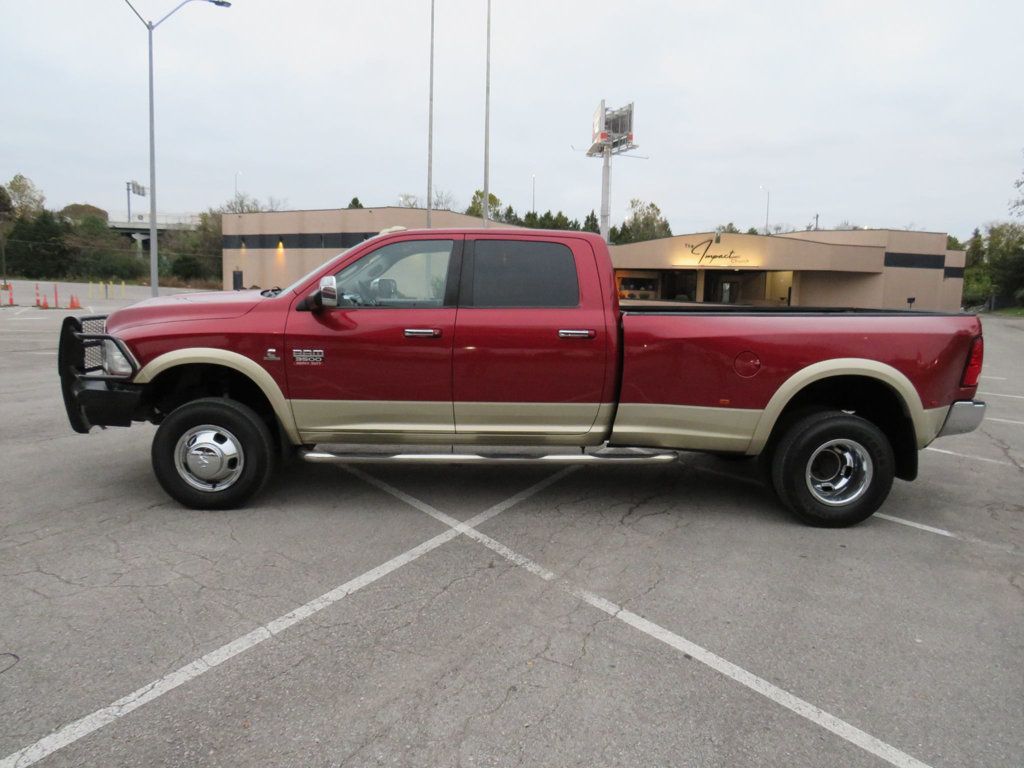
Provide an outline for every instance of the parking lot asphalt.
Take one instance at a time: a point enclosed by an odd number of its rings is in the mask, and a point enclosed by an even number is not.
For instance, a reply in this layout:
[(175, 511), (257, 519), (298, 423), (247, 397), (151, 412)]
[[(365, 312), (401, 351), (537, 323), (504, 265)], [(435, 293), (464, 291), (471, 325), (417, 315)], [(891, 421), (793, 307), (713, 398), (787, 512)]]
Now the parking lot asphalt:
[[(290, 464), (247, 509), (213, 513), (184, 510), (162, 493), (149, 468), (150, 425), (75, 435), (67, 425), (55, 372), (57, 329), (65, 313), (22, 307), (0, 313), (0, 766), (154, 765), (643, 766), (1021, 766), (1024, 756), (1024, 321), (985, 317), (987, 419), (976, 433), (939, 440), (922, 453), (919, 480), (897, 483), (881, 514), (850, 530), (819, 530), (798, 525), (759, 482), (751, 463), (690, 454), (667, 466), (581, 468)], [(98, 313), (142, 297), (147, 289), (128, 289), (129, 295), (87, 302)]]

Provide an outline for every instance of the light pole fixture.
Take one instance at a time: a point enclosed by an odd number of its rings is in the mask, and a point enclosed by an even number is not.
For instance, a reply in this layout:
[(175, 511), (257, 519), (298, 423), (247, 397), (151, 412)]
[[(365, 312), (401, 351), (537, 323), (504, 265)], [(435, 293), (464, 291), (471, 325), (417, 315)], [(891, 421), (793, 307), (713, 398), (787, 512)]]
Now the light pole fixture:
[(770, 190), (766, 187), (764, 185), (760, 185), (760, 189), (766, 192), (766, 204), (765, 227), (765, 236), (770, 235), (769, 224), (770, 196)]
[(124, 0), (147, 29), (148, 33), (149, 95), (150, 181), (150, 266), (151, 294), (155, 296), (159, 295), (158, 280), (158, 248), (156, 214), (157, 207), (155, 163), (155, 128), (154, 103), (153, 33), (156, 28), (184, 6), (191, 2), (199, 1), (226, 8), (232, 6), (228, 0), (185, 0), (156, 22), (146, 21), (129, 0)]

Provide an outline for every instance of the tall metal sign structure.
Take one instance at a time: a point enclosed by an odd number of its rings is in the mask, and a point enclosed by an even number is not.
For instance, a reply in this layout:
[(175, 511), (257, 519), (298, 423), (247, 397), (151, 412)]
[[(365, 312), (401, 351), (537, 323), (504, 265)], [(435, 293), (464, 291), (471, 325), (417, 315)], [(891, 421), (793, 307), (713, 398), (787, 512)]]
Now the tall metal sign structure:
[(603, 99), (594, 114), (592, 130), (592, 143), (587, 152), (588, 157), (603, 157), (601, 210), (600, 215), (600, 232), (605, 241), (609, 242), (610, 194), (610, 180), (611, 158), (613, 154), (621, 154), (639, 147), (634, 142), (633, 126), (634, 122), (634, 103), (630, 103), (624, 107), (616, 109), (607, 109)]

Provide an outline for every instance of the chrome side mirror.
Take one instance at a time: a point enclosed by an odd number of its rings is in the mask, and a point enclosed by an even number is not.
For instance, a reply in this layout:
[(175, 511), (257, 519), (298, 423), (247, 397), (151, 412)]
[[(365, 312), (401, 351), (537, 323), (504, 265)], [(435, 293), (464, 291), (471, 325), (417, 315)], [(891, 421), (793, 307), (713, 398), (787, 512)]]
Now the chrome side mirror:
[(338, 306), (338, 295), (335, 275), (321, 278), (319, 285), (320, 305), (326, 308), (334, 308)]

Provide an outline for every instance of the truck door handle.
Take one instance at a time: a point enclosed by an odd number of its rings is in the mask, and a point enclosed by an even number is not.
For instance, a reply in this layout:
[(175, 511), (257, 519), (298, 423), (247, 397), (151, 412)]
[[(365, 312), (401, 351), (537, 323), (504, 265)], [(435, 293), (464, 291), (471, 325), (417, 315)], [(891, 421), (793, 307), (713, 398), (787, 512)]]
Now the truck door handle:
[(596, 337), (596, 331), (592, 329), (563, 329), (558, 331), (558, 336), (561, 338), (586, 338), (588, 339)]
[(407, 337), (413, 337), (417, 338), (421, 337), (430, 338), (436, 338), (442, 335), (441, 329), (429, 328), (406, 328), (403, 334)]

